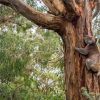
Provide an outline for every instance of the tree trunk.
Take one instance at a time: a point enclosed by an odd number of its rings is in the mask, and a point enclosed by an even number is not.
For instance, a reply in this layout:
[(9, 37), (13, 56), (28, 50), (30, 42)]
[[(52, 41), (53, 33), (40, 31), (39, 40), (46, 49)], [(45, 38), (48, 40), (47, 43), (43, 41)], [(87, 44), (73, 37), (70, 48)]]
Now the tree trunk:
[(85, 31), (86, 33), (87, 27), (84, 26), (86, 23), (82, 17), (77, 20), (74, 21), (77, 23), (69, 23), (65, 21), (64, 26), (64, 28), (62, 30), (63, 34), (62, 39), (63, 39), (64, 55), (64, 63), (65, 79), (65, 88), (66, 100), (86, 100), (86, 98), (82, 96), (81, 89), (82, 87), (86, 87), (90, 93), (91, 92), (98, 93), (100, 89), (100, 85), (98, 80), (98, 76), (97, 78), (96, 74), (92, 73), (92, 72), (87, 70), (85, 64), (85, 60), (86, 58), (84, 56), (80, 55), (75, 51), (75, 47), (84, 47), (83, 36), (87, 34), (83, 34)]

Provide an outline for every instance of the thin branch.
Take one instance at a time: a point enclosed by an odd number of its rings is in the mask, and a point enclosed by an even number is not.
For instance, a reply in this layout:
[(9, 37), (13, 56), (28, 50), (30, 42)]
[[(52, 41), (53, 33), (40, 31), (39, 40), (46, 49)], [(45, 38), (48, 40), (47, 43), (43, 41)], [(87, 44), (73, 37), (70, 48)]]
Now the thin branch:
[(97, 17), (96, 16), (96, 14), (97, 16), (100, 11), (100, 0), (97, 0), (96, 5), (95, 12), (93, 14), (93, 18)]
[(0, 16), (0, 24), (3, 23), (7, 22), (14, 18), (16, 14), (16, 13), (11, 14), (13, 15), (5, 16)]

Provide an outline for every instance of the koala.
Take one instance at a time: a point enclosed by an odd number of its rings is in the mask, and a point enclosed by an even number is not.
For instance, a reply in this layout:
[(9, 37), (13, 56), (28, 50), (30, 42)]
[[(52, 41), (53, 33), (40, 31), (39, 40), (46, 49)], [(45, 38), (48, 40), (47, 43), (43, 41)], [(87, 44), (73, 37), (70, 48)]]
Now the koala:
[(86, 45), (86, 47), (84, 48), (75, 48), (76, 51), (85, 56), (86, 56), (86, 61), (85, 62), (87, 69), (93, 71), (93, 72), (97, 72), (97, 76), (100, 76), (100, 54), (97, 48), (96, 43), (96, 39), (93, 37), (86, 36), (84, 39), (84, 41)]

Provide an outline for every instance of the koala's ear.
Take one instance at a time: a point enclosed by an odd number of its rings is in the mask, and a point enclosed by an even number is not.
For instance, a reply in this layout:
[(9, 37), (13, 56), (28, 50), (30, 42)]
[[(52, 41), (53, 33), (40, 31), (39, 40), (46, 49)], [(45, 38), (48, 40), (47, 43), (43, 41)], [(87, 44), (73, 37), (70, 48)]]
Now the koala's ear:
[(87, 56), (89, 52), (88, 51), (86, 48), (75, 48), (75, 50), (81, 54), (86, 56), (86, 54)]

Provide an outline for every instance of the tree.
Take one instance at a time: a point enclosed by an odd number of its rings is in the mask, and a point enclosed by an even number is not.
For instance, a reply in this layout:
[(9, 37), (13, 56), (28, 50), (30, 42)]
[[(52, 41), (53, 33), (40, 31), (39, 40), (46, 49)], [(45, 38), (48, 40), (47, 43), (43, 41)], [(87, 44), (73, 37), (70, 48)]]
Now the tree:
[[(64, 63), (65, 81), (65, 88), (66, 100), (85, 100), (85, 99), (81, 94), (81, 87), (87, 87), (88, 90), (94, 92), (99, 92), (100, 90), (100, 84), (97, 76), (93, 73), (87, 70), (85, 67), (84, 61), (86, 58), (81, 56), (75, 51), (75, 47), (81, 47), (85, 46), (83, 42), (83, 37), (86, 35), (93, 36), (93, 33), (91, 27), (92, 16), (92, 12), (95, 8), (96, 5), (97, 9), (95, 13), (94, 14), (94, 18), (98, 13), (99, 5), (100, 3), (98, 2), (99, 0), (95, 1), (97, 0), (42, 0), (49, 10), (48, 13), (42, 13), (36, 10), (30, 6), (19, 0), (0, 0), (0, 3), (10, 7), (15, 10), (21, 14), (29, 20), (33, 22), (39, 26), (41, 26), (44, 28), (53, 30), (59, 34), (63, 41), (64, 53)], [(96, 50), (98, 53), (98, 50), (96, 46)]]
[[(64, 83), (63, 76), (63, 70), (59, 70), (63, 68), (63, 62), (61, 50), (60, 38), (52, 31), (48, 30), (44, 31), (44, 30), (36, 26), (33, 27), (37, 27), (34, 33), (29, 29), (26, 31), (22, 31), (27, 28), (26, 21), (29, 27), (29, 23), (33, 24), (32, 23), (22, 16), (20, 16), (21, 18), (19, 21), (17, 18), (17, 24), (19, 22), (23, 23), (21, 27), (17, 27), (15, 32), (15, 27), (10, 27), (9, 25), (4, 27), (3, 25), (1, 26), (0, 35), (0, 83), (0, 100), (8, 100), (6, 99), (13, 100), (34, 100), (32, 99), (39, 100), (55, 100), (55, 99), (59, 100), (63, 100), (65, 97), (64, 92), (64, 88), (62, 84)], [(14, 23), (16, 23), (15, 20)]]

